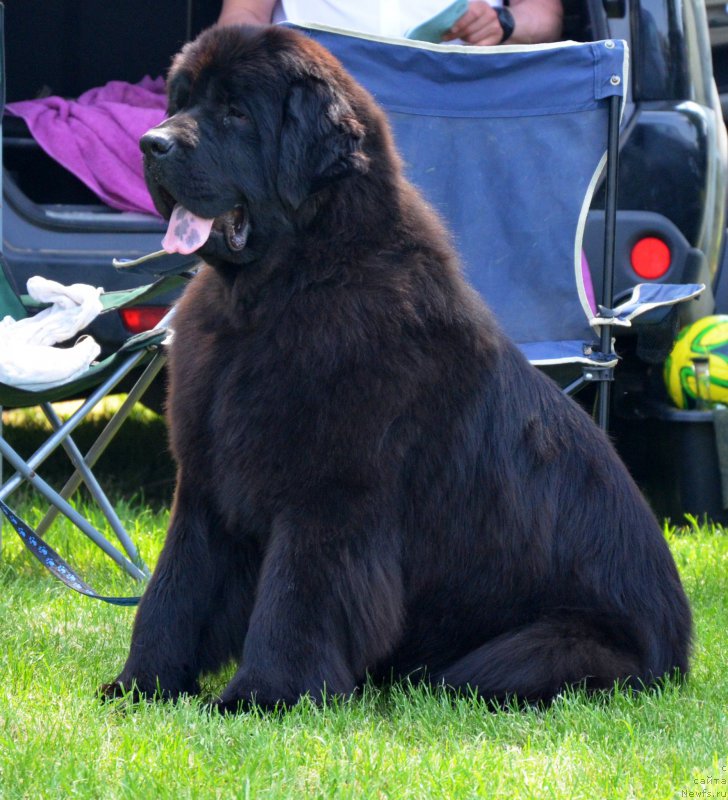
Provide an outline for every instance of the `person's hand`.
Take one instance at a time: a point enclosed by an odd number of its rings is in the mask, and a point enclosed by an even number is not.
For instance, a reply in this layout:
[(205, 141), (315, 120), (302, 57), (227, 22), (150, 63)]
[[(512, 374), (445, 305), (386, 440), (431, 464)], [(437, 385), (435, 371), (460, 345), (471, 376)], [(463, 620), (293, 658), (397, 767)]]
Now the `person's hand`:
[(495, 11), (485, 0), (470, 0), (468, 9), (464, 15), (458, 19), (452, 27), (443, 37), (443, 41), (449, 41), (455, 39), (460, 39), (464, 42), (471, 45), (499, 45), (503, 36), (503, 31)]

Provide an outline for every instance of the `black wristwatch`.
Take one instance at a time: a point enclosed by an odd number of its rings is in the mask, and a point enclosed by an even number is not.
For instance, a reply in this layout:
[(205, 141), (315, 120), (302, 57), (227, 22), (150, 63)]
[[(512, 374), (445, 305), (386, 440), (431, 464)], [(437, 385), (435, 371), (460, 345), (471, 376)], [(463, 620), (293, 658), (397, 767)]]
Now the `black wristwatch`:
[(500, 41), (501, 44), (507, 41), (512, 35), (515, 29), (515, 20), (509, 8), (505, 5), (494, 8), (500, 24), (503, 31), (503, 35)]

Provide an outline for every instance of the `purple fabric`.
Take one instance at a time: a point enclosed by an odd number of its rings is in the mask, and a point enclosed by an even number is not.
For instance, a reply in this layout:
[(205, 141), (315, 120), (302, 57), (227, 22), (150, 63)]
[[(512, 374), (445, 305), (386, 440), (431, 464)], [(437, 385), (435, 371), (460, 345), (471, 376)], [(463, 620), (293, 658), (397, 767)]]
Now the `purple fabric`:
[(137, 84), (114, 81), (86, 92), (75, 100), (67, 100), (56, 96), (8, 104), (7, 111), (24, 119), (36, 141), (54, 159), (75, 175), (111, 207), (122, 210), (157, 214), (143, 179), (142, 159), (138, 142), (142, 134), (159, 123), (165, 116), (166, 101), (164, 78), (145, 78)]

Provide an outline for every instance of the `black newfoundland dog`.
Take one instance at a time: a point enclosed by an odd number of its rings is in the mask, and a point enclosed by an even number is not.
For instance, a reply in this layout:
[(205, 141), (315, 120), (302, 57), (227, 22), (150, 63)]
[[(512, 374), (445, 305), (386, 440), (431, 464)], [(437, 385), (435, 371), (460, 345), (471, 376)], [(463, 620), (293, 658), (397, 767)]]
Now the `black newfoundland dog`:
[(380, 682), (407, 676), (498, 700), (547, 701), (570, 684), (600, 691), (621, 683), (641, 688), (674, 671), (687, 672), (691, 632), (690, 610), (661, 529), (609, 443), (587, 415), (523, 358), (463, 278), (442, 223), (405, 180), (384, 115), (371, 98), (322, 47), (289, 29), (270, 27), (208, 30), (176, 56), (169, 79), (169, 118), (142, 138), (148, 183), (160, 213), (171, 219), (166, 249), (199, 252), (206, 263), (179, 303), (170, 362), (169, 421), (179, 480), (166, 544), (136, 615), (128, 661), (107, 694), (130, 690), (169, 697), (198, 691), (198, 677), (234, 660), (240, 666), (217, 703), (221, 710), (294, 703), (303, 695), (350, 694), (369, 677)]

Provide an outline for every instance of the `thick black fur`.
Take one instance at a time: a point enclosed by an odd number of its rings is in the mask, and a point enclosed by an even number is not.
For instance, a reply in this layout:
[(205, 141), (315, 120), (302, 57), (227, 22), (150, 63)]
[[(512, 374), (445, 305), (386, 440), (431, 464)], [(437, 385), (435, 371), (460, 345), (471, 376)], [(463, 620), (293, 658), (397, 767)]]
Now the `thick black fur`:
[(170, 118), (144, 141), (148, 181), (159, 209), (167, 216), (175, 199), (199, 215), (221, 217), (237, 206), (251, 227), (243, 250), (230, 250), (221, 227), (200, 252), (207, 263), (180, 301), (170, 362), (169, 423), (179, 472), (171, 525), (161, 557), (137, 612), (128, 661), (107, 694), (130, 688), (171, 697), (198, 691), (198, 677), (235, 660), (240, 667), (221, 696), (220, 708), (296, 702), (303, 694), (350, 693), (370, 675), (376, 680), (410, 676), (499, 700), (547, 701), (569, 684), (610, 690), (618, 680), (639, 688), (677, 670), (687, 673), (691, 632), (690, 610), (661, 529), (606, 438), (583, 411), (526, 362), (464, 280), (442, 224), (405, 179), (381, 110), (326, 51), (300, 35), (281, 28), (209, 30), (177, 56), (170, 75)]

